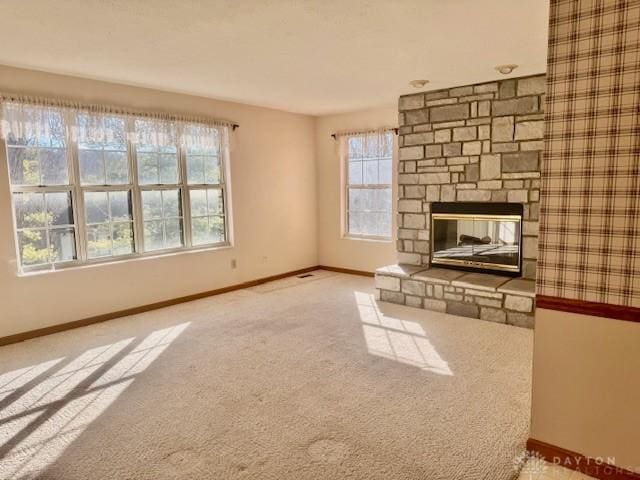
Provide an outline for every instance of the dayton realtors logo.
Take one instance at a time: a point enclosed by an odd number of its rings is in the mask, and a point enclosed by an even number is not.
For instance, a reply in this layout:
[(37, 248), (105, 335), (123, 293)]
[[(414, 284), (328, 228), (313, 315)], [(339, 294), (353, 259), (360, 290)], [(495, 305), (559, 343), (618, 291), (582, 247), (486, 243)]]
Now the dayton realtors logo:
[(521, 473), (521, 478), (528, 480), (533, 480), (541, 476), (547, 471), (549, 467), (547, 463), (537, 452), (530, 452), (525, 450), (513, 460), (514, 470)]
[(600, 475), (608, 476), (627, 472), (623, 469), (615, 466), (615, 457), (603, 457), (587, 458), (580, 456), (573, 456), (569, 455), (561, 457), (554, 456), (545, 458), (536, 452), (526, 450), (513, 460), (514, 469), (520, 473), (523, 480), (535, 480), (543, 476), (551, 467), (563, 467), (570, 470), (577, 470), (591, 476), (600, 478)]

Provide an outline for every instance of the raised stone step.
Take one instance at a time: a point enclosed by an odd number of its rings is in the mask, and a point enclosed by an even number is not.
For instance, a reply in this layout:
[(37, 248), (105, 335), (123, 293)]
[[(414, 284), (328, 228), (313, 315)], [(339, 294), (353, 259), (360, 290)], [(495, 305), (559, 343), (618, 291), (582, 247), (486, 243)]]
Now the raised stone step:
[(478, 290), (496, 291), (498, 287), (508, 282), (511, 278), (507, 277), (482, 273), (469, 273), (452, 281), (452, 285), (467, 288), (472, 288)]
[(383, 301), (474, 318), (532, 328), (534, 321), (535, 297), (535, 281), (481, 273), (475, 273), (439, 268), (429, 268), (425, 266), (395, 264), (377, 269), (375, 280), (378, 298)]
[(535, 281), (527, 279), (519, 278), (514, 278), (501, 286), (496, 290), (499, 292), (532, 297), (535, 297)]
[(453, 281), (465, 275), (465, 272), (453, 270), (437, 268), (430, 268), (432, 269), (423, 270), (415, 274), (413, 277), (414, 279), (436, 284), (444, 284), (449, 285)]
[(407, 278), (414, 274), (422, 271), (427, 269), (428, 267), (405, 264), (394, 264), (383, 267), (376, 269), (376, 275), (383, 275), (394, 276), (402, 278)]

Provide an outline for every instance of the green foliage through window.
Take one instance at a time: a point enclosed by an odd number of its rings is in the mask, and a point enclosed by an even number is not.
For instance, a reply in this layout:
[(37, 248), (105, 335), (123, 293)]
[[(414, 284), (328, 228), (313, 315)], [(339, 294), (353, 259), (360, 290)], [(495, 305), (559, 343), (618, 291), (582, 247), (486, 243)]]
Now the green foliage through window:
[(227, 238), (225, 195), (222, 142), (227, 138), (220, 128), (200, 123), (180, 123), (145, 117), (133, 117), (74, 110), (67, 110), (63, 107), (20, 104), (5, 104), (0, 105), (5, 122), (9, 114), (11, 127), (6, 139), (7, 158), (14, 210), (17, 246), (21, 270), (51, 269), (60, 264), (98, 260), (147, 252), (222, 244)]

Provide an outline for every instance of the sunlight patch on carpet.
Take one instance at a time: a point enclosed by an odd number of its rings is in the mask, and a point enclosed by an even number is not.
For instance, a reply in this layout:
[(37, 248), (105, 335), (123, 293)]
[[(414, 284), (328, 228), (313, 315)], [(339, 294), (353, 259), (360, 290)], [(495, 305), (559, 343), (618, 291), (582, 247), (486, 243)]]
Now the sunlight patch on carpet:
[(375, 300), (374, 295), (356, 291), (354, 294), (360, 317), (363, 324), (362, 329), (369, 353), (417, 367), (423, 370), (442, 375), (453, 376), (448, 364), (439, 354), (429, 340), (423, 328), (419, 323), (400, 319), (388, 316), (381, 312)]
[(150, 333), (141, 341), (131, 338), (88, 350), (39, 382), (37, 377), (61, 365), (62, 359), (52, 360), (35, 366), (3, 374), (0, 378), (0, 385), (4, 384), (0, 400), (0, 462), (3, 478), (12, 479), (35, 478), (42, 470), (43, 466), (51, 465), (64, 451), (75, 440), (134, 382), (135, 376), (143, 372), (189, 326), (188, 322)]

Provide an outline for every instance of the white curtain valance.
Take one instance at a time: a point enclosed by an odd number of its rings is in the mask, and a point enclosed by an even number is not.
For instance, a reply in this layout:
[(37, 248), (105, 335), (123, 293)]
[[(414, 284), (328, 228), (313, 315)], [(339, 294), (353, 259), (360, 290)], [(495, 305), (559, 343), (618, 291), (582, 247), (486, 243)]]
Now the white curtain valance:
[(203, 117), (159, 112), (139, 111), (116, 106), (92, 104), (84, 104), (67, 100), (0, 94), (1, 109), (0, 130), (3, 139), (50, 145), (62, 143), (66, 137), (74, 142), (85, 143), (122, 143), (128, 141), (155, 147), (181, 146), (211, 149), (229, 149), (229, 129), (235, 127), (232, 122)]
[(393, 156), (394, 128), (390, 127), (381, 127), (383, 128), (358, 131), (344, 131), (334, 134), (338, 142), (339, 155), (343, 158), (385, 158)]

